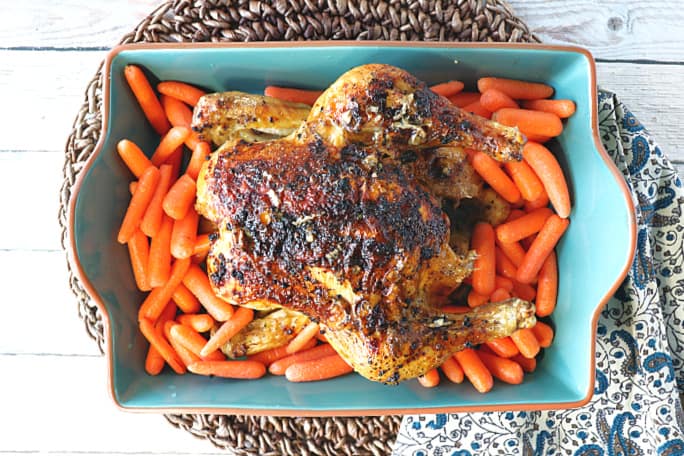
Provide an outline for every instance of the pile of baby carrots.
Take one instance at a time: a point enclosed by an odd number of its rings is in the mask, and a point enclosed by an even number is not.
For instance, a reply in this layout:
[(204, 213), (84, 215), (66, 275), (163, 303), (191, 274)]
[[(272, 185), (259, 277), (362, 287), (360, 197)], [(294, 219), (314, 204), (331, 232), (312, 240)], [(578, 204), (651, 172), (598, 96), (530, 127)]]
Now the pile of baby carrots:
[[(161, 138), (156, 149), (146, 154), (134, 143), (124, 138), (116, 145), (120, 156), (135, 178), (130, 184), (131, 199), (118, 232), (117, 242), (127, 245), (137, 287), (147, 294), (139, 309), (139, 329), (149, 343), (144, 369), (151, 375), (158, 375), (167, 364), (174, 372), (247, 379), (261, 378), (268, 371), (274, 375), (283, 375), (290, 381), (316, 381), (348, 374), (353, 370), (327, 342), (316, 323), (308, 324), (286, 344), (239, 360), (227, 359), (220, 348), (254, 319), (252, 309), (232, 306), (215, 295), (203, 266), (209, 249), (211, 233), (201, 232), (201, 218), (194, 209), (196, 181), (202, 162), (208, 158), (212, 148), (191, 130), (192, 110), (204, 91), (179, 81), (162, 81), (154, 89), (140, 67), (128, 65), (123, 74), (150, 124)], [(469, 161), (486, 183), (511, 205), (509, 219), (496, 227), (484, 222), (475, 225), (470, 247), (477, 252), (474, 272), (465, 285), (471, 288), (466, 301), (470, 308), (515, 297), (535, 302), (537, 317), (548, 317), (555, 307), (558, 282), (555, 246), (568, 226), (571, 207), (567, 184), (556, 158), (542, 143), (562, 133), (562, 120), (574, 113), (573, 101), (549, 99), (554, 89), (544, 84), (496, 78), (483, 78), (478, 81), (479, 93), (463, 91), (464, 83), (452, 80), (430, 88), (465, 110), (520, 129), (528, 138), (522, 161), (502, 164), (479, 151), (468, 150)], [(550, 346), (554, 335), (552, 327), (539, 320), (534, 328), (517, 330), (512, 336), (490, 341), (476, 348), (464, 350), (447, 359), (439, 369), (433, 369), (418, 379), (421, 385), (432, 388), (440, 383), (440, 371), (452, 382), (461, 383), (466, 377), (480, 393), (490, 391), (494, 378), (513, 385), (523, 382), (523, 372), (534, 372), (540, 349)], [(322, 92), (271, 86), (266, 87), (264, 95), (312, 105)], [(447, 306), (444, 311), (463, 312), (469, 307)]]

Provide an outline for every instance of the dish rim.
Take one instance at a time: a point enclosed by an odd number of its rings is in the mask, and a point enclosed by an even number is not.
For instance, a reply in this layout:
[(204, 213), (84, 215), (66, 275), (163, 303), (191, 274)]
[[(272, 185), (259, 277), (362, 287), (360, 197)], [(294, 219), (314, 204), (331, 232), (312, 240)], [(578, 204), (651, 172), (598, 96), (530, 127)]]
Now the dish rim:
[(549, 410), (580, 407), (589, 402), (593, 395), (595, 379), (595, 356), (590, 356), (590, 372), (589, 387), (584, 397), (576, 401), (562, 402), (422, 407), (418, 408), (334, 409), (322, 410), (284, 409), (261, 409), (226, 407), (156, 406), (149, 407), (124, 405), (119, 400), (115, 392), (111, 324), (106, 304), (88, 278), (78, 257), (74, 232), (76, 203), (83, 183), (92, 165), (100, 154), (107, 139), (111, 91), (109, 82), (112, 61), (120, 52), (132, 50), (169, 50), (247, 48), (305, 48), (328, 47), (407, 47), (456, 49), (461, 48), (468, 49), (489, 48), (559, 51), (581, 54), (589, 65), (591, 110), (590, 121), (594, 146), (621, 190), (627, 209), (629, 237), (629, 246), (623, 266), (617, 278), (597, 304), (591, 319), (591, 352), (595, 353), (597, 324), (601, 311), (628, 274), (636, 249), (636, 216), (630, 192), (624, 178), (602, 145), (598, 130), (598, 99), (595, 62), (591, 52), (579, 46), (529, 43), (442, 42), (375, 41), (325, 40), (305, 42), (239, 42), (205, 43), (138, 43), (119, 45), (111, 49), (105, 58), (102, 76), (104, 82), (103, 87), (102, 119), (100, 135), (93, 151), (85, 163), (72, 188), (68, 206), (67, 227), (67, 251), (74, 273), (102, 315), (108, 374), (108, 391), (117, 408), (123, 411), (154, 413), (211, 413), (266, 416), (301, 417), (349, 416), (374, 416), (414, 414)]

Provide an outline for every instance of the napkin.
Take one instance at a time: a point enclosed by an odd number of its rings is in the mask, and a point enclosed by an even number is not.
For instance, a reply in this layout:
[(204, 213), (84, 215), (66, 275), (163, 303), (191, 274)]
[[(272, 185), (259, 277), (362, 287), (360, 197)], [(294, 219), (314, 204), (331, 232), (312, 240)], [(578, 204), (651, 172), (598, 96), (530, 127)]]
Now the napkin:
[(394, 455), (428, 456), (513, 455), (571, 455), (575, 456), (632, 455), (684, 455), (684, 416), (680, 399), (684, 386), (684, 223), (684, 192), (677, 172), (645, 128), (613, 93), (600, 89), (598, 99), (600, 140), (627, 181), (637, 213), (637, 252), (627, 278), (602, 311), (597, 328), (595, 393), (588, 404), (580, 408), (552, 411), (471, 413), (404, 416), (393, 450)]

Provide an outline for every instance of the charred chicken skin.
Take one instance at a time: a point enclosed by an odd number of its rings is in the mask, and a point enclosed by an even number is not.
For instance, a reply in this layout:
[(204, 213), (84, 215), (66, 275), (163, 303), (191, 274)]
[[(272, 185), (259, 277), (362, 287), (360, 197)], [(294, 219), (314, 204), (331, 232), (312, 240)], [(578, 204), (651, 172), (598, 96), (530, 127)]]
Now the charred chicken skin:
[(463, 112), (429, 90), (427, 86), (403, 70), (385, 65), (366, 65), (346, 72), (321, 96), (302, 125), (286, 138), (257, 142), (240, 139), (229, 140), (204, 164), (197, 183), (197, 210), (218, 225), (218, 234), (207, 259), (208, 274), (217, 293), (230, 303), (260, 309), (283, 307), (299, 312), (320, 324), (332, 346), (356, 371), (368, 379), (391, 384), (423, 374), (459, 350), (534, 324), (534, 308), (530, 303), (516, 299), (485, 305), (467, 314), (445, 314), (436, 307), (472, 272), (473, 253), (457, 256), (449, 245), (450, 223), (420, 164), (441, 149), (445, 159), (462, 153), (463, 147), (475, 147), (499, 159), (519, 159), (524, 138), (517, 131)]

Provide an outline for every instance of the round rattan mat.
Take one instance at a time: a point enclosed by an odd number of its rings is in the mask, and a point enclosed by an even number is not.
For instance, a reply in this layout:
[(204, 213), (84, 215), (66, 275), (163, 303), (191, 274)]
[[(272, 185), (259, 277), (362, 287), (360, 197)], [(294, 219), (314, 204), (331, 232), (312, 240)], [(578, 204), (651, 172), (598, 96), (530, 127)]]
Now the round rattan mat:
[[(143, 20), (136, 28), (121, 39), (120, 43), (159, 42), (314, 40), (332, 39), (337, 40), (478, 41), (526, 42), (538, 40), (503, 0), (279, 0), (267, 1), (247, 0), (201, 1), (175, 0), (164, 3)], [(389, 454), (401, 420), (401, 416), (368, 417), (294, 418), (197, 414), (165, 415), (170, 423), (237, 455), (334, 455)], [(72, 131), (67, 141), (60, 200), (59, 222), (62, 228), (62, 244), (66, 243), (66, 213), (72, 187), (84, 163), (93, 151), (101, 133), (102, 80), (100, 67), (87, 87), (84, 101), (76, 117)], [(82, 286), (72, 273), (69, 265), (70, 287), (77, 298), (79, 315), (84, 321), (86, 330), (104, 353), (103, 325), (101, 316)]]

